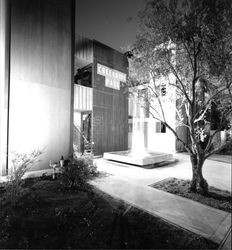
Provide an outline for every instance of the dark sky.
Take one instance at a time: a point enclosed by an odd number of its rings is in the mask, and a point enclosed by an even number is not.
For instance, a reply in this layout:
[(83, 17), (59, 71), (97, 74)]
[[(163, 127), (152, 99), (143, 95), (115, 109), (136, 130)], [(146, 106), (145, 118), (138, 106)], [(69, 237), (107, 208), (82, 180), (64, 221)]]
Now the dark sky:
[[(145, 0), (76, 0), (76, 33), (85, 36), (89, 38), (95, 39), (108, 45), (120, 51), (122, 47), (126, 49), (126, 44), (132, 43), (135, 37), (137, 28), (137, 12), (144, 8)], [(129, 23), (128, 21), (129, 16), (132, 19)]]

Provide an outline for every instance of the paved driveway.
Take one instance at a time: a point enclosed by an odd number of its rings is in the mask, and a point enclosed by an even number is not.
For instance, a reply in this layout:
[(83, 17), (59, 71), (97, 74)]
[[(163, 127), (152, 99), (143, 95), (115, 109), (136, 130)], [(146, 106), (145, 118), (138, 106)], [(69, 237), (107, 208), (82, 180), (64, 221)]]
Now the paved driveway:
[[(192, 176), (191, 165), (188, 155), (180, 153), (173, 156), (177, 159), (177, 162), (164, 166), (151, 169), (146, 169), (142, 168), (119, 163), (107, 161), (101, 158), (95, 160), (99, 171), (103, 171), (120, 177), (133, 182), (140, 185), (149, 185), (156, 182), (169, 177), (174, 177), (186, 179), (191, 179)], [(217, 187), (217, 188), (227, 190), (231, 192), (231, 163), (227, 163), (213, 160), (207, 159), (203, 168), (203, 174), (208, 182), (208, 184)]]

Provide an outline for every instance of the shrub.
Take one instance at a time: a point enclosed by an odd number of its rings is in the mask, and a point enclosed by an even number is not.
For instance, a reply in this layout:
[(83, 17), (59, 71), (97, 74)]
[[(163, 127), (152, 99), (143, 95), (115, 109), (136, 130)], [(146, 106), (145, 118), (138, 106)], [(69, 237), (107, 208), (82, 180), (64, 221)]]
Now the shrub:
[(9, 203), (13, 206), (17, 205), (17, 204), (21, 198), (25, 196), (25, 188), (22, 187), (24, 183), (23, 177), (26, 172), (30, 169), (32, 165), (38, 162), (38, 158), (42, 153), (43, 152), (39, 150), (35, 150), (30, 153), (11, 153), (11, 159), (12, 165), (10, 169), (8, 177), (8, 181), (5, 185), (5, 191), (1, 200), (5, 202), (5, 203)]
[(43, 152), (39, 150), (35, 150), (29, 153), (17, 153), (13, 152), (12, 151), (10, 159), (11, 157), (12, 166), (10, 169), (8, 179), (12, 182), (21, 182), (22, 179), (25, 173), (30, 169), (32, 165), (39, 161), (38, 158), (42, 153)]
[(83, 155), (78, 158), (74, 159), (72, 159), (66, 164), (62, 168), (62, 170), (59, 178), (61, 183), (65, 188), (74, 189), (79, 189), (83, 187), (84, 187), (88, 180), (95, 176), (98, 174), (96, 166), (93, 163), (93, 159), (92, 155)]

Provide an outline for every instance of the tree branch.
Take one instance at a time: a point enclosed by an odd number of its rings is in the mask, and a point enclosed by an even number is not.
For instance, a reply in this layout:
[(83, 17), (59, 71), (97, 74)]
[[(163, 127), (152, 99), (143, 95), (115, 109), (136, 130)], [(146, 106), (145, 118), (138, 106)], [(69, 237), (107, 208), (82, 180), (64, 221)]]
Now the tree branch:
[(186, 51), (187, 51), (191, 65), (193, 70), (194, 70), (194, 65), (193, 61), (191, 57), (191, 54), (189, 50), (184, 41), (182, 41), (182, 42), (184, 46)]
[(228, 142), (218, 147), (210, 152), (209, 152), (205, 154), (205, 159), (206, 159), (213, 154), (214, 154), (218, 152), (227, 147), (232, 145), (232, 140), (231, 138)]
[[(187, 151), (191, 154), (193, 153), (193, 152), (189, 146), (190, 145), (188, 145), (181, 139), (179, 137), (174, 129), (165, 121), (160, 118), (156, 117), (152, 112), (140, 103), (139, 104), (140, 106), (146, 110), (151, 114), (153, 118), (163, 123), (174, 135), (177, 140), (181, 142)], [(152, 107), (155, 111), (155, 108), (150, 105), (150, 107)], [(155, 112), (159, 115), (158, 111)]]
[[(212, 135), (210, 135), (209, 140), (206, 147), (204, 151), (207, 153), (210, 148), (212, 142), (214, 137), (215, 137), (218, 132), (219, 134), (223, 126), (222, 122), (220, 125)], [(232, 111), (232, 110), (229, 110), (226, 115), (226, 118)]]
[[(228, 89), (229, 92), (230, 90), (229, 88), (232, 83), (232, 82), (227, 86), (225, 87), (220, 90), (218, 90), (213, 96), (212, 95), (202, 107), (201, 105), (201, 109), (195, 113), (194, 117), (193, 118), (195, 121), (196, 117), (202, 109), (203, 108), (205, 107), (212, 102), (215, 97), (219, 94)], [(231, 91), (230, 93), (231, 97), (232, 97)]]
[[(150, 85), (148, 85), (149, 89), (152, 90), (152, 91), (155, 95), (156, 99), (157, 98), (161, 111), (164, 122), (166, 120), (165, 117), (163, 108), (159, 97), (159, 94), (154, 91), (153, 88), (152, 89)], [(154, 79), (153, 80), (154, 82)]]
[(173, 73), (177, 79), (181, 86), (182, 87), (182, 91), (185, 97), (190, 104), (191, 104), (191, 100), (190, 100), (189, 96), (188, 96), (183, 83), (179, 77), (175, 69), (171, 63), (167, 60), (167, 62), (169, 65), (169, 66), (171, 69)]

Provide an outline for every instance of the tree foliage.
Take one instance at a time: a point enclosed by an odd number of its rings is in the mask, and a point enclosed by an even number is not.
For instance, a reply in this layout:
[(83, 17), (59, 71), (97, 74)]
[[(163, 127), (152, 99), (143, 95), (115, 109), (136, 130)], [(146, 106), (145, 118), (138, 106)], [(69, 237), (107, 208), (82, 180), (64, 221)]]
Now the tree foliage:
[[(143, 12), (139, 13), (140, 27), (135, 43), (132, 48), (132, 56), (130, 60), (130, 79), (129, 83), (137, 86), (146, 82), (150, 93), (148, 100), (151, 106), (150, 113), (154, 118), (163, 122), (174, 134), (190, 154), (193, 167), (193, 174), (192, 189), (196, 191), (197, 183), (207, 192), (207, 184), (202, 175), (201, 169), (206, 158), (232, 144), (230, 135), (227, 142), (219, 145), (213, 145), (214, 138), (221, 130), (225, 129), (229, 132), (231, 128), (232, 98), (232, 2), (228, 0), (149, 0)], [(166, 79), (167, 89), (174, 89), (172, 98), (176, 99), (177, 126), (185, 126), (189, 131), (191, 140), (189, 144), (182, 140), (178, 135), (175, 128), (166, 120), (165, 111), (162, 107), (164, 98), (160, 96), (160, 82), (162, 78)], [(210, 128), (217, 130), (210, 135)]]

